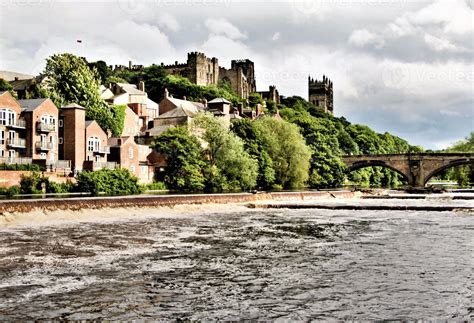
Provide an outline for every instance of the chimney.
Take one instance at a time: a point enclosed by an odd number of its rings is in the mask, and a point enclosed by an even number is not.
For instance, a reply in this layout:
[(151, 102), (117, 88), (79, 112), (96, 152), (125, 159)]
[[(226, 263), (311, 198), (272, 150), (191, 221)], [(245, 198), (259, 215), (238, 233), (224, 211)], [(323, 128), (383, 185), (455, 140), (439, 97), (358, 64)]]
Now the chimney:
[(132, 62), (133, 61), (129, 60), (129, 68), (131, 71), (132, 67)]
[(145, 92), (145, 86), (144, 81), (140, 81), (138, 85), (138, 89), (141, 91)]
[(165, 88), (164, 93), (164, 98), (168, 98), (169, 97), (169, 93), (167, 89), (168, 88)]
[(14, 77), (14, 80), (17, 81), (19, 80), (19, 77)]
[(186, 96), (183, 96), (183, 100), (186, 101), (187, 97), (186, 99)]
[(107, 138), (111, 138), (112, 137), (112, 133), (110, 129), (107, 129), (106, 134), (107, 132)]
[(239, 115), (243, 116), (244, 104), (242, 103), (238, 103), (238, 109)]

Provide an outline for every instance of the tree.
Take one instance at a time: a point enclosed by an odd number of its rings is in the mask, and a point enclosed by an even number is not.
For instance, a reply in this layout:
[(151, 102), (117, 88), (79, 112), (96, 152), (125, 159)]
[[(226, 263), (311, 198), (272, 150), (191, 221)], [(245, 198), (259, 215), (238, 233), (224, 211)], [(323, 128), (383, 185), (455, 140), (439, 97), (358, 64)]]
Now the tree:
[(204, 189), (205, 185), (204, 169), (206, 164), (203, 159), (203, 151), (197, 138), (189, 133), (188, 129), (184, 127), (170, 128), (155, 140), (154, 148), (160, 153), (166, 156), (165, 183), (170, 189), (179, 190), (199, 191)]
[(13, 90), (13, 86), (7, 81), (1, 78), (0, 79), (0, 91), (9, 91), (12, 96), (16, 98), (17, 98), (17, 93)]
[(100, 193), (104, 193), (107, 195), (115, 195), (136, 194), (141, 193), (143, 189), (138, 183), (138, 179), (130, 173), (128, 169), (121, 168), (112, 170), (108, 169), (103, 169), (96, 171), (86, 171), (80, 172), (77, 176), (77, 190), (81, 192), (89, 192), (93, 195), (97, 195)]
[(259, 93), (255, 92), (254, 92), (250, 94), (248, 99), (250, 107), (254, 108), (259, 104), (263, 105), (264, 104), (264, 100), (263, 100), (261, 95)]
[(46, 67), (43, 73), (47, 80), (47, 94), (59, 108), (69, 103), (76, 103), (86, 108), (86, 117), (97, 121), (104, 130), (110, 129), (115, 136), (119, 136), (122, 132), (123, 126), (123, 120), (119, 120), (121, 108), (114, 109), (109, 107), (101, 97), (99, 91), (100, 81), (100, 77), (95, 69), (91, 70), (88, 65), (85, 59), (67, 53), (61, 54), (53, 55), (47, 59)]
[(208, 167), (206, 171), (206, 189), (210, 191), (243, 190), (247, 190), (255, 187), (258, 173), (258, 162), (245, 151), (243, 141), (230, 131), (228, 126), (223, 119), (216, 118), (211, 113), (199, 113), (193, 120), (192, 127), (193, 131), (205, 143), (205, 151), (208, 162)]
[(273, 167), (273, 161), (267, 151), (264, 138), (260, 128), (257, 123), (248, 119), (241, 119), (232, 123), (232, 131), (244, 141), (246, 151), (254, 158), (258, 161), (259, 170), (258, 168), (257, 186), (261, 188), (271, 188), (275, 182), (275, 171)]
[(279, 120), (269, 117), (265, 117), (256, 121), (257, 125), (260, 129), (264, 147), (271, 159), (275, 173), (276, 184), (286, 188), (293, 188), (302, 187), (308, 179), (308, 173), (310, 165), (310, 161), (311, 153), (309, 149), (306, 145), (303, 137), (299, 132), (298, 127), (283, 120)]

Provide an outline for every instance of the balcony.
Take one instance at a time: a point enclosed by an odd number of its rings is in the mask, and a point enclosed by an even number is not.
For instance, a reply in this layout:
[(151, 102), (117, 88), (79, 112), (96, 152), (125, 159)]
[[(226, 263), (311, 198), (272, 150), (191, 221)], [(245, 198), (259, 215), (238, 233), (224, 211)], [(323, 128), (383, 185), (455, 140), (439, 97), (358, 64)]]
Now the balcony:
[(102, 169), (106, 168), (107, 169), (113, 169), (111, 170), (118, 168), (118, 164), (115, 162), (94, 162), (93, 165), (94, 170)]
[(69, 160), (58, 160), (54, 161), (47, 161), (46, 164), (47, 168), (50, 169), (71, 169), (71, 161)]
[(26, 129), (26, 121), (24, 119), (20, 119), (15, 122), (15, 123), (7, 125), (5, 125), (9, 128), (14, 129)]
[(54, 124), (45, 123), (41, 121), (38, 121), (36, 125), (37, 126), (36, 128), (38, 132), (55, 132), (56, 130), (56, 125)]
[(96, 154), (110, 154), (110, 146), (102, 146), (97, 149), (93, 150), (93, 153)]
[(26, 140), (24, 139), (7, 139), (6, 143), (8, 147), (13, 148), (26, 148)]
[(37, 141), (35, 144), (35, 148), (40, 151), (48, 151), (54, 149), (54, 148), (53, 144), (49, 142), (45, 142)]
[(23, 165), (28, 164), (32, 164), (32, 158), (18, 157), (0, 157), (0, 164), (10, 165), (12, 164)]

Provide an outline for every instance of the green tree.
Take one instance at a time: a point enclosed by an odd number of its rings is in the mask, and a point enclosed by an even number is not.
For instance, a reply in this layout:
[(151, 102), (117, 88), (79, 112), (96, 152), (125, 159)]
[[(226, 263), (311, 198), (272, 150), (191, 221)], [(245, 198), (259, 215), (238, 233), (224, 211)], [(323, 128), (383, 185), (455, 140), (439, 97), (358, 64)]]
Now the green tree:
[(165, 183), (170, 189), (179, 190), (199, 191), (205, 189), (205, 184), (204, 169), (206, 164), (203, 159), (203, 152), (200, 144), (196, 137), (190, 134), (187, 128), (182, 127), (171, 128), (155, 139), (154, 148), (160, 153), (166, 156), (166, 161), (167, 165), (165, 169), (166, 174), (165, 179)]
[(119, 119), (121, 108), (114, 109), (109, 107), (99, 94), (100, 78), (95, 68), (91, 71), (85, 59), (67, 53), (61, 54), (53, 55), (47, 59), (46, 67), (43, 76), (46, 77), (47, 83), (46, 87), (48, 95), (59, 108), (69, 103), (76, 103), (86, 108), (86, 117), (97, 121), (104, 130), (110, 129), (115, 136), (119, 136), (122, 132), (123, 126), (123, 120)]
[(265, 117), (256, 121), (257, 125), (260, 129), (264, 147), (271, 159), (275, 174), (276, 184), (286, 188), (295, 188), (302, 187), (308, 179), (308, 173), (310, 165), (310, 161), (311, 153), (298, 129), (298, 127), (283, 120), (279, 120), (269, 117)]
[(206, 189), (212, 191), (241, 190), (247, 190), (255, 187), (258, 173), (258, 162), (245, 151), (243, 141), (229, 130), (228, 126), (223, 119), (216, 118), (211, 113), (199, 113), (193, 120), (192, 126), (194, 131), (205, 143), (205, 150), (208, 161), (208, 167), (206, 171)]
[(0, 91), (9, 91), (12, 96), (16, 98), (17, 98), (17, 93), (13, 90), (13, 86), (7, 81), (1, 78), (0, 79)]

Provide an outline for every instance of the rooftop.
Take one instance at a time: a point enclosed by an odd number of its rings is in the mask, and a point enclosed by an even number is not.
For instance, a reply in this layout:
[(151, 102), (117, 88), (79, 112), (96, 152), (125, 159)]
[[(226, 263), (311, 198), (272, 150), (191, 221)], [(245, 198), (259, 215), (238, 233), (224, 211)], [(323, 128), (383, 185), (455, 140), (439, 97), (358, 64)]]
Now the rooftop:
[(35, 110), (37, 108), (44, 102), (49, 99), (47, 98), (41, 98), (39, 99), (34, 99), (18, 100), (18, 104), (22, 107), (22, 110), (26, 112)]

